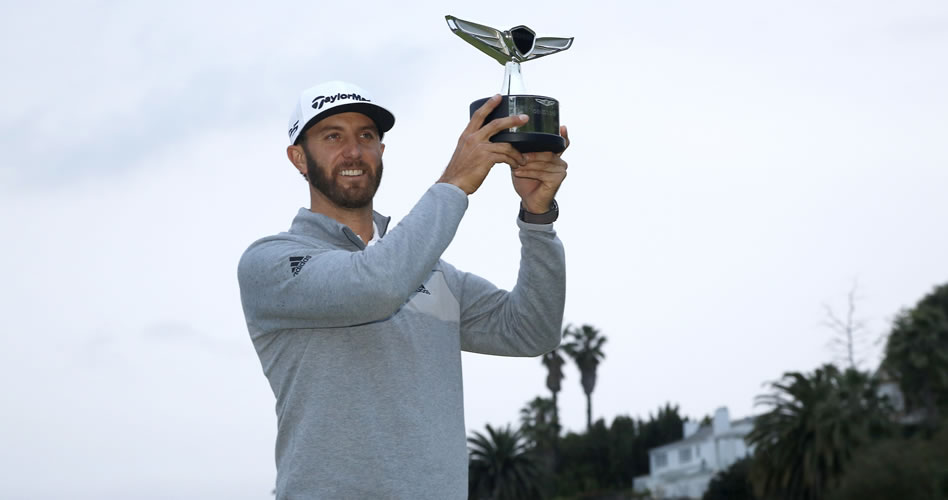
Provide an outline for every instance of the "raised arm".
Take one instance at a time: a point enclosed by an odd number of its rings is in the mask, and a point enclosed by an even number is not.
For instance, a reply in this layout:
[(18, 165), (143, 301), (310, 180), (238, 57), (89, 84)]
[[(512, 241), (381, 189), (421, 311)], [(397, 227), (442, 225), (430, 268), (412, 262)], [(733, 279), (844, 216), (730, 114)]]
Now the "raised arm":
[[(458, 286), (461, 296), (461, 334), (462, 350), (490, 354), (516, 356), (536, 356), (551, 351), (559, 345), (565, 298), (565, 253), (551, 223), (557, 216), (554, 197), (566, 176), (567, 164), (561, 157), (561, 153), (540, 152), (524, 154), (524, 163), (511, 166), (512, 181), (515, 190), (521, 198), (521, 206), (527, 213), (522, 216), (534, 222), (541, 220), (548, 223), (532, 224), (520, 219), (521, 259), (517, 283), (511, 292), (500, 290), (482, 278), (464, 273), (460, 274)], [(569, 146), (569, 140), (567, 129), (564, 125), (559, 131)]]
[(560, 343), (565, 297), (565, 255), (563, 247), (551, 225), (528, 224), (518, 220), (520, 227), (521, 257), (517, 283), (510, 292), (499, 289), (485, 279), (469, 273), (458, 272), (452, 268), (451, 278), (459, 291), (459, 300), (461, 307), (461, 350), (487, 354), (510, 356), (537, 356), (555, 349)]
[[(394, 314), (425, 279), (452, 239), (467, 206), (467, 195), (475, 192), (496, 162), (518, 167), (523, 161), (523, 156), (508, 144), (489, 142), (490, 136), (500, 130), (525, 123), (526, 116), (501, 117), (482, 126), (485, 118), (501, 100), (496, 96), (476, 112), (462, 133), (455, 151), (438, 184), (430, 188), (409, 214), (377, 244), (361, 250), (355, 240), (345, 248), (299, 234), (279, 235), (258, 241), (245, 252), (238, 267), (241, 296), (248, 322), (261, 331), (286, 328), (341, 327), (383, 320)], [(290, 273), (290, 257), (307, 259), (305, 265)], [(340, 235), (345, 230), (338, 222), (324, 222), (337, 225)]]
[[(408, 215), (376, 244), (359, 251), (354, 242), (349, 249), (335, 248), (332, 244), (290, 233), (266, 238), (253, 244), (242, 257), (238, 269), (242, 301), (248, 321), (267, 331), (278, 328), (308, 328), (348, 326), (382, 320), (392, 315), (425, 279), (452, 239), (467, 206), (467, 196), (455, 187), (437, 183), (429, 189)], [(294, 271), (289, 264), (291, 257), (303, 257), (306, 261)], [(338, 233), (342, 239), (344, 230), (340, 223)], [(325, 216), (312, 214), (313, 218)]]

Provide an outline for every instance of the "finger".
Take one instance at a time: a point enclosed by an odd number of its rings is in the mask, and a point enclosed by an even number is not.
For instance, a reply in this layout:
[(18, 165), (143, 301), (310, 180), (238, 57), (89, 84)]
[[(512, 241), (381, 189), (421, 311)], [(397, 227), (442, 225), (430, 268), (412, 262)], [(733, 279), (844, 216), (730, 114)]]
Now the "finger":
[(465, 130), (466, 133), (473, 133), (482, 127), (486, 118), (497, 106), (501, 101), (501, 95), (496, 94), (490, 98), (479, 108), (473, 113), (470, 121)]
[(507, 162), (507, 164), (510, 168), (511, 172), (512, 172), (519, 168), (519, 164), (515, 163)]
[(564, 151), (561, 152), (557, 154), (557, 156), (562, 155), (563, 152), (569, 147), (570, 143), (567, 127), (565, 125), (561, 125), (560, 128), (560, 134), (565, 140), (565, 144)]
[(529, 153), (524, 155), (527, 161), (523, 164), (523, 168), (527, 169), (536, 168), (548, 170), (553, 170), (557, 169), (566, 170), (568, 166), (567, 162), (556, 156), (548, 160), (542, 161), (533, 158), (534, 153)]
[(480, 134), (485, 137), (489, 137), (501, 131), (514, 127), (523, 125), (527, 123), (530, 118), (524, 114), (519, 114), (495, 119), (483, 126), (478, 132)]
[(505, 163), (509, 165), (513, 168), (518, 168), (521, 164), (521, 158), (519, 154), (513, 155), (507, 153), (503, 151), (494, 151), (489, 158), (495, 164), (501, 163)]
[(526, 163), (535, 162), (552, 162), (559, 158), (558, 156), (551, 152), (534, 152), (532, 153), (525, 153), (524, 155)]
[(559, 185), (565, 178), (567, 174), (565, 170), (551, 172), (536, 170), (525, 170), (521, 168), (513, 169), (512, 173), (515, 177), (525, 179), (531, 179), (536, 180), (544, 184), (555, 186)]
[(518, 176), (527, 177), (547, 175), (561, 175), (566, 173), (566, 169), (561, 167), (539, 168), (528, 168), (522, 166), (516, 169), (515, 169)]
[(515, 182), (523, 183), (524, 182), (534, 182), (538, 184), (538, 190), (542, 185), (544, 190), (558, 191), (563, 182), (566, 177), (566, 171), (558, 174), (523, 175), (515, 170), (512, 173)]
[(530, 161), (520, 166), (520, 169), (527, 171), (535, 170), (544, 171), (566, 171), (568, 167), (568, 164), (560, 158), (556, 158), (555, 160), (542, 162), (536, 161)]
[(488, 151), (501, 154), (506, 155), (512, 159), (514, 164), (519, 165), (517, 166), (526, 164), (525, 155), (516, 150), (510, 143), (502, 142), (494, 143), (490, 142), (486, 147)]

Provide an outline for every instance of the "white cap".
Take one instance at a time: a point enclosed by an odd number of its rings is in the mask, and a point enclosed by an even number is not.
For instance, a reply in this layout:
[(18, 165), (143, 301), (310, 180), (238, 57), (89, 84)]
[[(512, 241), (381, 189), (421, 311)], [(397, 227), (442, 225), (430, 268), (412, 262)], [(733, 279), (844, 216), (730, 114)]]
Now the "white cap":
[(372, 102), (370, 94), (363, 89), (353, 84), (340, 81), (330, 81), (315, 86), (301, 92), (290, 118), (288, 125), (288, 133), (291, 146), (296, 143), (298, 138), (311, 126), (322, 119), (335, 114), (346, 112), (359, 112), (371, 118), (376, 124), (380, 133), (384, 133), (393, 127), (395, 120), (394, 115), (386, 109)]

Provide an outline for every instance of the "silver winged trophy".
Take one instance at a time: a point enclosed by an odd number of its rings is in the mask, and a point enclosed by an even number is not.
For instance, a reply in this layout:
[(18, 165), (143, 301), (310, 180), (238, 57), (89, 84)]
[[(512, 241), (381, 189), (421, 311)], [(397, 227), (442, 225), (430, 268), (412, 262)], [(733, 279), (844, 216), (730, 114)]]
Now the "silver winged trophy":
[[(569, 49), (574, 38), (548, 37), (536, 37), (534, 30), (522, 25), (503, 31), (446, 15), (448, 27), (458, 36), (505, 66), (504, 82), (501, 90), (502, 101), (485, 121), (516, 114), (527, 114), (530, 118), (527, 124), (497, 134), (490, 139), (495, 142), (508, 142), (521, 152), (544, 151), (562, 152), (565, 148), (565, 141), (559, 134), (559, 122), (558, 101), (550, 97), (527, 94), (520, 68), (520, 63)], [(470, 104), (471, 115), (489, 98), (482, 98)]]

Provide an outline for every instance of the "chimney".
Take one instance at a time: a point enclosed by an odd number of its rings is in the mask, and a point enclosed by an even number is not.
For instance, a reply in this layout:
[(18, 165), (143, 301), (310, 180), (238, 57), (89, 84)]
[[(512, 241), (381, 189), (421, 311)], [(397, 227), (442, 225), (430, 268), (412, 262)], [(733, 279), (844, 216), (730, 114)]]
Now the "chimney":
[(713, 419), (713, 433), (716, 435), (727, 432), (730, 428), (730, 419), (727, 407), (721, 407), (716, 410)]
[(686, 439), (692, 435), (697, 431), (699, 427), (699, 423), (696, 421), (689, 421), (691, 420), (683, 422), (683, 439)]

